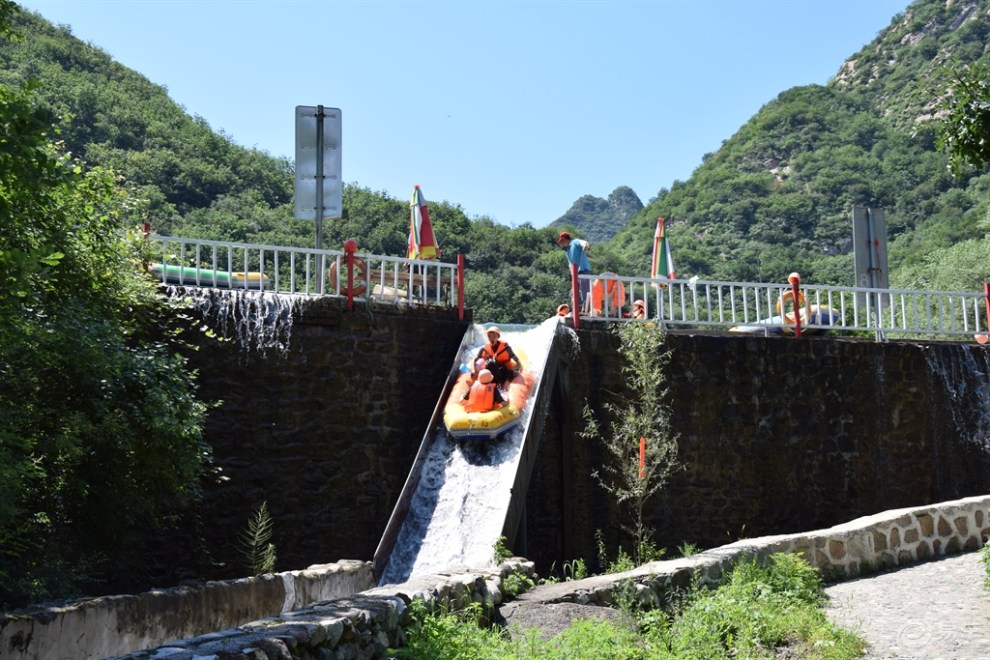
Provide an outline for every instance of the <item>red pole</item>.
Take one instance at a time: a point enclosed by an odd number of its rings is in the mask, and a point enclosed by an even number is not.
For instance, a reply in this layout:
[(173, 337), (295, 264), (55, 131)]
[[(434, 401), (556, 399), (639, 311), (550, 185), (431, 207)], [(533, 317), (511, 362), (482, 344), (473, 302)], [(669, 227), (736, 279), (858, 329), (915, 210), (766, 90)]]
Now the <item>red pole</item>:
[(465, 259), (463, 253), (458, 253), (457, 258), (457, 284), (458, 306), (459, 320), (464, 320), (464, 281)]
[(987, 332), (990, 333), (990, 283), (984, 283), (985, 303), (987, 319)]
[(977, 333), (975, 336), (976, 341), (981, 344), (984, 344), (990, 341), (990, 283), (984, 283), (985, 302), (987, 321), (986, 333)]
[(353, 239), (349, 239), (344, 243), (344, 247), (347, 263), (347, 289), (348, 311), (353, 311), (353, 275), (354, 255), (357, 249), (357, 242)]
[(150, 223), (144, 222), (142, 226), (143, 236), (144, 239), (147, 240), (150, 238)]
[(645, 437), (641, 436), (640, 440), (639, 455), (639, 478), (643, 479), (645, 475), (645, 458), (646, 444)]
[(572, 298), (572, 304), (573, 324), (575, 329), (579, 329), (580, 323), (579, 319), (580, 315), (580, 302), (579, 283), (578, 268), (577, 264), (571, 264)]
[(795, 326), (795, 337), (800, 338), (802, 333), (801, 326), (799, 292), (800, 276), (797, 272), (793, 272), (789, 275), (788, 280), (792, 287), (792, 303), (794, 312)]

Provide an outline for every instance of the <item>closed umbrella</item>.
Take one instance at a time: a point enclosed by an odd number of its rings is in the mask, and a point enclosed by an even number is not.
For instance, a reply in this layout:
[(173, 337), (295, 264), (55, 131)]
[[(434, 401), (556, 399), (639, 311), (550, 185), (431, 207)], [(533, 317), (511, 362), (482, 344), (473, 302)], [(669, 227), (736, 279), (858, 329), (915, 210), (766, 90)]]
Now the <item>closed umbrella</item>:
[(410, 223), (409, 238), (407, 250), (407, 258), (429, 260), (437, 258), (440, 254), (433, 231), (426, 200), (419, 185), (415, 184), (410, 205)]
[(651, 272), (651, 277), (655, 279), (675, 279), (676, 275), (668, 241), (665, 235), (664, 218), (658, 216), (657, 225), (655, 232)]

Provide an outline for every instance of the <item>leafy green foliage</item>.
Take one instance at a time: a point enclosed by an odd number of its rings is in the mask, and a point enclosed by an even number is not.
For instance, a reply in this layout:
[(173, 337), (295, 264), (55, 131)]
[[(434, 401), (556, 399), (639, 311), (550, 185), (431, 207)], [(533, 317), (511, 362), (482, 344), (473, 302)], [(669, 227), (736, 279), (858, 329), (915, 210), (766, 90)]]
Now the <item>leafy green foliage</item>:
[(949, 84), (941, 103), (941, 112), (937, 118), (938, 146), (949, 154), (949, 165), (956, 176), (961, 176), (967, 166), (981, 169), (990, 163), (990, 69), (977, 63), (967, 66), (960, 65), (949, 70)]
[(772, 556), (768, 566), (758, 566), (754, 560), (744, 560), (735, 567), (724, 584), (714, 591), (696, 590), (681, 613), (666, 626), (659, 626), (654, 640), (668, 649), (674, 657), (724, 658), (735, 657), (775, 657), (775, 649), (794, 646), (801, 651), (798, 657), (858, 657), (865, 644), (854, 635), (829, 623), (821, 607), (824, 602), (824, 593), (818, 573), (798, 556), (778, 553)]
[(444, 658), (468, 660), (476, 658), (480, 660), (504, 658), (505, 637), (495, 629), (482, 627), (484, 613), (479, 603), (473, 603), (461, 612), (439, 611), (431, 612), (421, 600), (414, 600), (409, 607), (410, 625), (406, 627), (407, 645), (399, 649), (390, 649), (389, 657), (416, 659), (429, 659)]
[(506, 537), (500, 536), (496, 541), (494, 545), (493, 556), (493, 561), (495, 565), (499, 565), (514, 555), (513, 554), (506, 544)]
[(983, 564), (986, 575), (984, 582), (984, 585), (988, 588), (990, 588), (990, 539), (988, 539), (981, 550), (981, 560)]
[(633, 562), (638, 565), (656, 558), (658, 554), (650, 538), (652, 532), (644, 523), (644, 512), (647, 504), (667, 483), (669, 476), (677, 467), (677, 437), (670, 428), (670, 407), (666, 401), (667, 393), (665, 368), (670, 359), (665, 333), (652, 323), (622, 323), (612, 329), (620, 341), (619, 352), (623, 359), (621, 370), (628, 386), (617, 400), (604, 402), (603, 410), (610, 419), (608, 432), (603, 434), (589, 405), (584, 408), (585, 427), (580, 436), (590, 440), (599, 439), (603, 442), (608, 457), (601, 471), (595, 470), (592, 475), (619, 505), (628, 507), (631, 520), (624, 528), (634, 537)]
[(472, 604), (464, 613), (431, 612), (420, 600), (410, 604), (412, 624), (407, 630), (409, 644), (401, 649), (390, 649), (390, 657), (413, 658), (463, 658), (592, 659), (599, 658), (660, 659), (691, 658), (708, 659), (797, 657), (813, 659), (849, 659), (861, 657), (866, 644), (861, 638), (828, 622), (823, 608), (824, 594), (818, 573), (797, 555), (775, 554), (764, 567), (751, 560), (742, 561), (727, 576), (724, 584), (711, 592), (696, 585), (679, 597), (670, 611), (645, 609), (636, 602), (632, 581), (624, 583), (630, 605), (623, 611), (630, 615), (625, 621), (580, 620), (549, 640), (543, 638), (536, 629), (520, 630), (514, 641), (486, 624), (480, 604)]
[(271, 541), (274, 530), (274, 523), (267, 506), (267, 501), (263, 501), (249, 520), (246, 530), (241, 534), (241, 548), (245, 566), (251, 575), (261, 575), (273, 572), (275, 567), (277, 557), (275, 545)]
[[(7, 606), (75, 594), (90, 580), (141, 578), (147, 558), (142, 544), (157, 531), (174, 524), (183, 506), (198, 497), (199, 480), (210, 454), (200, 437), (205, 406), (195, 399), (194, 376), (176, 349), (168, 316), (153, 284), (137, 273), (132, 261), (137, 254), (137, 241), (123, 231), (122, 214), (128, 202), (112, 170), (85, 167), (58, 148), (54, 113), (36, 102), (32, 84), (17, 89), (0, 83), (0, 122), (4, 127), (0, 150), (0, 437), (0, 605)], [(0, 26), (10, 7), (0, 3)]]

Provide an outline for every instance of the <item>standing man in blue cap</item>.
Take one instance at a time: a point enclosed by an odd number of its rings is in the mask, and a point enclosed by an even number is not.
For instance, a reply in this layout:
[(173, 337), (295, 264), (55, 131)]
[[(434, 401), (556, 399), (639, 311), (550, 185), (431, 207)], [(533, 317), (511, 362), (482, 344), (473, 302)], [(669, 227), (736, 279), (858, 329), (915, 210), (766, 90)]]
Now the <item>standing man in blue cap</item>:
[[(575, 239), (566, 231), (562, 231), (559, 235), (557, 242), (566, 252), (569, 263), (577, 266), (578, 274), (591, 274), (591, 269), (587, 254), (589, 246), (588, 242), (582, 239)], [(591, 286), (591, 279), (579, 279), (580, 285), (579, 292), (581, 309), (584, 313), (586, 309), (586, 302)]]

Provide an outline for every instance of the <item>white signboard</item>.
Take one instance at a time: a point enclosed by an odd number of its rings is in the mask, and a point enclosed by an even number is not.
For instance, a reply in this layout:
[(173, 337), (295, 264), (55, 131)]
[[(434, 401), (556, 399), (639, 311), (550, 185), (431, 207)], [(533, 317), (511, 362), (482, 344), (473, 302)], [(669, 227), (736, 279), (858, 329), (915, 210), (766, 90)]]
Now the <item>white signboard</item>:
[[(295, 161), (295, 217), (304, 220), (321, 220), (325, 218), (338, 218), (342, 217), (341, 136), (341, 109), (321, 106), (296, 106), (295, 113), (296, 140)], [(318, 214), (318, 207), (322, 207), (322, 212)]]

